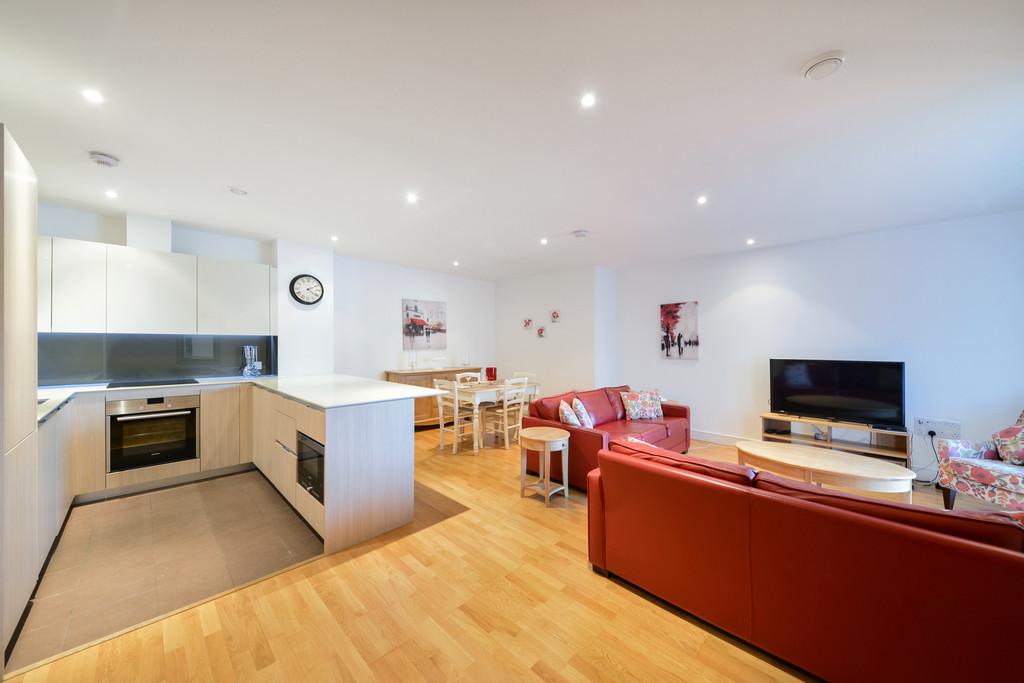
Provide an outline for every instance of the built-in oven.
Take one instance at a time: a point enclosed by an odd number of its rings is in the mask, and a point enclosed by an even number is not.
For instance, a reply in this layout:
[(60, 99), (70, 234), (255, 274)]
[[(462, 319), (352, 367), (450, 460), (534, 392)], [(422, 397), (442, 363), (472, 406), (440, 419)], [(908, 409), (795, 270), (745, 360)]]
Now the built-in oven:
[(323, 504), (324, 462), (324, 445), (298, 431), (297, 436), (298, 451), (297, 456), (297, 483), (319, 502)]
[(107, 472), (115, 472), (199, 458), (198, 432), (200, 399), (197, 395), (190, 395), (120, 400), (111, 400), (106, 403), (108, 456)]

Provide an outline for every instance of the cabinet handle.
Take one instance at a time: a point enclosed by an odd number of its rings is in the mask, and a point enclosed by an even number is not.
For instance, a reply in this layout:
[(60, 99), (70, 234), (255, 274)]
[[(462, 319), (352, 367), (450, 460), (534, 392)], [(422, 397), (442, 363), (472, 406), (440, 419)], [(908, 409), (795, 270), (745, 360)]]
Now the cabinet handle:
[(275, 439), (275, 442), (283, 449), (287, 452), (297, 457), (297, 454), (291, 449), (279, 440)]

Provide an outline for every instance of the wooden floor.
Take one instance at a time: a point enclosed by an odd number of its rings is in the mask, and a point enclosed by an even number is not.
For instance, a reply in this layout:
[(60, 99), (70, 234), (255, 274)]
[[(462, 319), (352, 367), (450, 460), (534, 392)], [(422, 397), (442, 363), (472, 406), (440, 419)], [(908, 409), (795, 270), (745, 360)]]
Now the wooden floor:
[[(628, 586), (593, 573), (587, 560), (585, 496), (574, 490), (568, 503), (558, 496), (547, 509), (538, 498), (518, 498), (518, 451), (486, 448), (480, 454), (437, 452), (437, 430), (416, 433), (417, 518), (414, 524), (346, 552), (322, 558), (57, 659), (15, 677), (14, 681), (351, 680), (440, 681), (561, 680), (654, 680), (759, 681), (807, 679), (805, 675)], [(735, 462), (735, 449), (695, 442), (692, 454)], [(920, 488), (914, 502), (939, 507), (942, 501), (934, 489)], [(983, 507), (962, 496), (957, 508)]]

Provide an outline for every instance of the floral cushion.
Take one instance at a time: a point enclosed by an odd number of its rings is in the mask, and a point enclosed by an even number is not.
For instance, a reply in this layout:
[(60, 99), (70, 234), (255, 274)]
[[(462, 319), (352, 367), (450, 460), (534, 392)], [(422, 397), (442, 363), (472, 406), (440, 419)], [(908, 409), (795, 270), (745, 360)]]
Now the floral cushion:
[(1018, 466), (1024, 465), (1024, 424), (1019, 424), (1002, 430), (993, 436), (994, 441), (999, 455), (1002, 460)]
[(640, 391), (620, 392), (627, 420), (650, 419), (659, 419), (663, 417), (660, 392), (655, 391)]
[(999, 456), (994, 443), (990, 442), (974, 442), (967, 440), (957, 440), (937, 439), (936, 444), (939, 460), (950, 458), (996, 460)]
[(594, 426), (593, 420), (581, 400), (578, 397), (573, 399), (572, 405), (572, 409), (576, 415), (581, 425), (586, 428), (592, 429)]
[(558, 409), (560, 422), (572, 426), (581, 426), (581, 422), (570, 405), (563, 400), (559, 403), (559, 407)]

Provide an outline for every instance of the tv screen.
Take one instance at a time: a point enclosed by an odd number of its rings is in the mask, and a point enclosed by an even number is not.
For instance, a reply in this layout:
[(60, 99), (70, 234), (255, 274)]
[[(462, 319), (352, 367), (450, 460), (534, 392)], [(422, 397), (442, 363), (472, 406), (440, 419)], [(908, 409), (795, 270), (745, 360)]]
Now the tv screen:
[(770, 359), (771, 411), (798, 416), (824, 418), (879, 426), (905, 428), (904, 390), (904, 363), (897, 362)]

